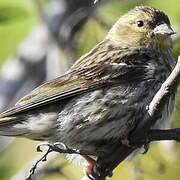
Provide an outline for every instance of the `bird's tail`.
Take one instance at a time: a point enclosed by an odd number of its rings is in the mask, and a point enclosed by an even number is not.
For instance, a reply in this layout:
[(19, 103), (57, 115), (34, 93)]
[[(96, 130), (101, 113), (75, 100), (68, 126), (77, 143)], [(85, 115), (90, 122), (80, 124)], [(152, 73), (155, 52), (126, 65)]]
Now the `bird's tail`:
[(3, 136), (21, 136), (22, 134), (22, 130), (24, 129), (20, 128), (21, 124), (20, 121), (21, 121), (18, 117), (18, 119), (15, 117), (3, 117), (1, 118), (0, 116), (0, 135)]

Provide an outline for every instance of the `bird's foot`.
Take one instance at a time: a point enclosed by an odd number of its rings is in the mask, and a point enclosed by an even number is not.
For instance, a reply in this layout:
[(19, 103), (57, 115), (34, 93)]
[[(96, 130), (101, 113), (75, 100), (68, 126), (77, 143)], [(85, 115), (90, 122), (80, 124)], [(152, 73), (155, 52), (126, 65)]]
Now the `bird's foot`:
[(92, 176), (94, 167), (96, 166), (96, 160), (95, 160), (89, 156), (87, 155), (83, 155), (83, 156), (88, 163), (88, 165), (86, 166), (84, 170), (86, 175), (89, 179), (94, 180), (94, 177)]
[(144, 151), (142, 154), (146, 154), (148, 151), (150, 147), (149, 143), (146, 143), (143, 145)]
[(85, 173), (88, 178), (88, 179), (93, 180), (105, 180), (106, 178), (106, 176), (111, 177), (112, 177), (112, 172), (111, 172), (107, 169), (102, 168), (101, 165), (102, 161), (100, 164), (99, 160), (97, 161), (91, 157), (87, 155), (83, 155), (83, 156), (86, 160), (88, 163), (88, 164), (85, 168)]

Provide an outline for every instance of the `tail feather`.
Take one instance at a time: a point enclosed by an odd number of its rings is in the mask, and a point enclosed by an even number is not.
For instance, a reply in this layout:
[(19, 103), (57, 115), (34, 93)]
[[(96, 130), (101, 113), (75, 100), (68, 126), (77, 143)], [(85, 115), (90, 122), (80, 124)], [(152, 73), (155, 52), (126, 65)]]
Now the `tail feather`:
[[(3, 117), (1, 118), (0, 119), (0, 135), (3, 136), (22, 136), (23, 133), (24, 135), (24, 130), (23, 128), (21, 129), (17, 127), (18, 122), (23, 121), (21, 120), (18, 118), (18, 119), (15, 117)], [(21, 124), (20, 122), (19, 126)]]
[(4, 117), (0, 118), (0, 127), (6, 125), (6, 124), (10, 124), (14, 123), (14, 120), (18, 118), (15, 117)]

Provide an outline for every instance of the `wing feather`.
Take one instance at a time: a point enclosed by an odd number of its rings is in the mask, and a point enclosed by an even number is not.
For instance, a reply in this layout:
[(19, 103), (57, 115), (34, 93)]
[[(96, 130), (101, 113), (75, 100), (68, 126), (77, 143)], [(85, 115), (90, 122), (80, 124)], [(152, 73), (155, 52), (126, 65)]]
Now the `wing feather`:
[[(105, 59), (104, 58), (104, 62), (99, 61), (99, 63), (87, 64), (87, 66), (83, 66), (79, 69), (74, 66), (68, 73), (60, 77), (45, 83), (34, 90), (29, 94), (16, 103), (14, 107), (0, 114), (0, 121), (5, 117), (9, 116), (13, 116), (17, 113), (20, 113), (41, 106), (45, 105), (52, 102), (57, 101), (68, 98), (72, 96), (96, 89), (103, 87), (101, 86), (106, 86), (110, 85), (123, 83), (128, 82), (132, 80), (142, 78), (146, 72), (144, 72), (145, 66), (143, 65), (128, 65), (120, 60), (122, 58), (119, 57), (119, 62), (114, 63), (112, 59), (113, 57), (107, 57), (112, 61), (110, 62)], [(118, 57), (117, 56), (113, 58), (117, 61)], [(121, 53), (120, 54), (121, 57)]]

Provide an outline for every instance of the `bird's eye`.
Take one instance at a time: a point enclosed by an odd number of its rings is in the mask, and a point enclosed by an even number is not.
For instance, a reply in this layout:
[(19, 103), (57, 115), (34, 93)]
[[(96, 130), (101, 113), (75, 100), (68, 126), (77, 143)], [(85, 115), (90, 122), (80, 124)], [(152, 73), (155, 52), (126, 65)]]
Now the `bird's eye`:
[(137, 20), (137, 26), (139, 27), (143, 27), (144, 25), (144, 21), (143, 20), (139, 20), (138, 22)]

